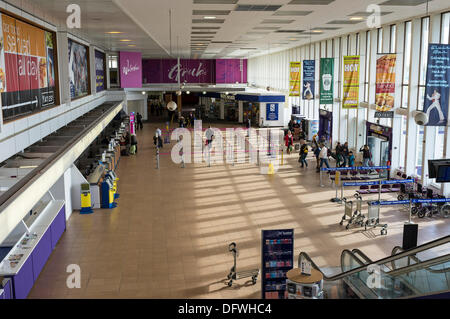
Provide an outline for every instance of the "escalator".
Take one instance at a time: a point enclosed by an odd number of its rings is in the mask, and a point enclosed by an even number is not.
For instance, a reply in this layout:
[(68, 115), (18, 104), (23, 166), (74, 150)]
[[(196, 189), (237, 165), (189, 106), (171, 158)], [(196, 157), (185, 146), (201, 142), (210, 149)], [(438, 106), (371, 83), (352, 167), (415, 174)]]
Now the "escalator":
[(418, 298), (426, 296), (450, 296), (450, 235), (404, 251), (399, 247), (393, 248), (392, 255), (374, 262), (360, 250), (356, 249), (351, 250), (344, 250), (341, 254), (341, 272), (334, 275), (326, 275), (305, 252), (299, 253), (298, 264), (303, 258), (311, 262), (312, 267), (323, 273), (324, 280), (329, 286), (333, 284), (337, 286), (349, 288), (360, 299), (375, 299)]

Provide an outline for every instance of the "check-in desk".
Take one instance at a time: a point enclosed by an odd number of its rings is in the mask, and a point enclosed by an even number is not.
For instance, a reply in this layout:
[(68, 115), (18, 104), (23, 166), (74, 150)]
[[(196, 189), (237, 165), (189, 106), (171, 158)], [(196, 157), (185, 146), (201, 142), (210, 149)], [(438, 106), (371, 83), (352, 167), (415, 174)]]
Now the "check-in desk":
[(94, 209), (100, 209), (101, 207), (101, 183), (103, 182), (103, 178), (106, 171), (104, 166), (100, 164), (95, 169), (87, 178), (88, 183), (90, 184), (91, 196), (92, 204)]
[[(46, 203), (44, 208), (38, 215), (30, 216), (18, 225), (11, 235), (2, 243), (1, 248), (9, 251), (0, 263), (0, 276), (11, 280), (9, 284), (11, 288), (9, 296), (15, 299), (25, 299), (28, 295), (56, 245), (66, 228), (65, 202), (60, 200), (52, 200)], [(3, 297), (7, 296), (7, 291), (3, 288)], [(25, 225), (29, 228), (27, 232)]]

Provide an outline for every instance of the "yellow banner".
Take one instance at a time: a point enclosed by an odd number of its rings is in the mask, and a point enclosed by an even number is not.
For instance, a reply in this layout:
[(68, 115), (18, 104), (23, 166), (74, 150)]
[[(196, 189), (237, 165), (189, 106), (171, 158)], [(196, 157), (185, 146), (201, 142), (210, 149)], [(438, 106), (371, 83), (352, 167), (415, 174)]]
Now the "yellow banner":
[(358, 56), (344, 56), (344, 71), (343, 94), (343, 99), (342, 108), (347, 109), (356, 109), (359, 104), (359, 79), (360, 57)]
[(301, 66), (301, 62), (290, 62), (290, 87), (289, 96), (294, 97), (299, 97), (300, 95), (300, 78)]
[(386, 111), (391, 111), (394, 107), (395, 83), (396, 54), (378, 54), (377, 62), (376, 83), (376, 110), (381, 112)]

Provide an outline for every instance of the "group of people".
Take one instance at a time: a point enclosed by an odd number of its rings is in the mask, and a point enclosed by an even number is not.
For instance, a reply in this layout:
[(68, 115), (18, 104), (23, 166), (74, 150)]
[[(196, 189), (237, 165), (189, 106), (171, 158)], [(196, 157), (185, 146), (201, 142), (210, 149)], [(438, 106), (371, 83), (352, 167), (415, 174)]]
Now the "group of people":
[(162, 103), (160, 102), (152, 102), (150, 105), (150, 109), (152, 117), (153, 116), (162, 116), (163, 114), (164, 108)]
[(178, 120), (180, 129), (181, 128), (192, 127), (194, 123), (195, 119), (196, 120), (195, 116), (191, 111), (187, 117), (186, 119), (184, 116), (180, 116)]

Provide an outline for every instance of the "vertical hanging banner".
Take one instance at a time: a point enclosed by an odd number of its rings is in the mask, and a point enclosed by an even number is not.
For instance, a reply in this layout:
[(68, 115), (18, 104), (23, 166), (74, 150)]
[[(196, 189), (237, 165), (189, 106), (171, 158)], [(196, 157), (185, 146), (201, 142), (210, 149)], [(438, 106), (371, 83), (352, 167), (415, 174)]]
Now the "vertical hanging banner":
[(119, 56), (120, 76), (121, 88), (141, 88), (143, 83), (142, 72), (142, 54), (139, 52), (128, 52), (120, 51)]
[(429, 44), (428, 53), (428, 61), (426, 81), (426, 86), (424, 106), (423, 110), (428, 116), (428, 122), (425, 126), (446, 126), (448, 119), (449, 97), (450, 73), (450, 44)]
[(315, 95), (315, 60), (304, 60), (303, 63), (303, 100), (313, 100)]
[(376, 73), (376, 110), (375, 117), (382, 118), (393, 118), (394, 101), (395, 91), (395, 76), (396, 58), (396, 54), (378, 54), (377, 58)]
[(359, 102), (359, 78), (360, 56), (344, 56), (344, 71), (343, 94), (343, 99), (342, 108), (347, 109), (357, 109)]
[(294, 97), (299, 97), (300, 95), (300, 77), (301, 63), (299, 62), (290, 62), (290, 91), (289, 96)]
[(333, 93), (334, 69), (334, 58), (320, 58), (320, 79), (319, 77), (320, 84), (320, 104), (333, 104), (333, 97), (334, 91)]

